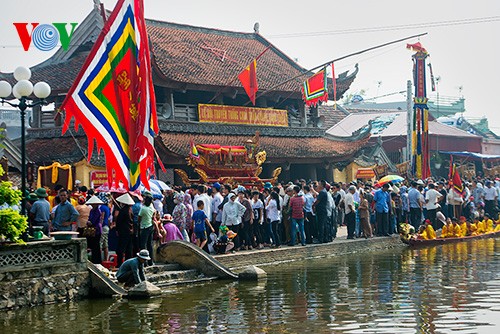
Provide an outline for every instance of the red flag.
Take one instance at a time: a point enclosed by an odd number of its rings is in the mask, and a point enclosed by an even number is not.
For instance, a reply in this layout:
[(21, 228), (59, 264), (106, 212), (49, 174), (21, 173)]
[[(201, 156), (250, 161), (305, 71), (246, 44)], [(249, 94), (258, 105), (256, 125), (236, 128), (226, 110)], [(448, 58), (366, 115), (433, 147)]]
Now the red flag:
[(327, 102), (328, 100), (327, 80), (326, 75), (326, 67), (324, 67), (323, 70), (319, 71), (311, 77), (306, 80), (303, 84), (302, 90), (303, 100), (307, 106), (316, 106), (319, 101)]
[(256, 95), (258, 90), (258, 86), (256, 74), (256, 58), (238, 75), (238, 77), (243, 86), (253, 105), (255, 105)]
[(450, 161), (449, 183), (449, 184), (455, 192), (462, 196), (464, 195), (464, 190), (463, 186), (462, 181), (454, 163), (452, 158), (451, 156)]

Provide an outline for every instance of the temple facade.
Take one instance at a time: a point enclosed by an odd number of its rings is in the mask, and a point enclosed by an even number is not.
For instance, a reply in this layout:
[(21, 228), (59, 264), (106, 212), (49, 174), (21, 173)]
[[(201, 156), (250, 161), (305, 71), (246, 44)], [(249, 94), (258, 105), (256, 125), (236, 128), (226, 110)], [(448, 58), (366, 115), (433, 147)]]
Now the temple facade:
[[(312, 73), (302, 67), (272, 44), (256, 30), (250, 33), (229, 31), (151, 20), (146, 21), (151, 50), (152, 69), (160, 131), (155, 143), (158, 157), (167, 169), (166, 174), (157, 169), (161, 178), (178, 184), (182, 181), (172, 170), (182, 167), (191, 177), (195, 172), (187, 166), (185, 159), (189, 153), (190, 141), (199, 144), (243, 145), (258, 132), (260, 136), (260, 149), (266, 151), (267, 158), (263, 165), (262, 176), (267, 177), (277, 167), (282, 167), (281, 181), (299, 178), (333, 180), (335, 169), (344, 169), (369, 139), (369, 131), (357, 132), (351, 136), (339, 138), (325, 133), (331, 115), (325, 115), (329, 108), (306, 108), (302, 100), (301, 85)], [(66, 115), (59, 108), (85, 61), (102, 28), (106, 14), (96, 7), (77, 27), (72, 38), (72, 44), (66, 51), (61, 49), (46, 61), (31, 68), (33, 81), (45, 81), (51, 86), (52, 92), (48, 100), (54, 108), (33, 110), (27, 135), (27, 154), (29, 160), (39, 166), (47, 166), (54, 162), (73, 164), (76, 178), (90, 185), (93, 171), (102, 171), (106, 159), (95, 152), (88, 162), (87, 139), (82, 129), (68, 131), (63, 137), (60, 130)], [(257, 62), (257, 78), (259, 87), (255, 107), (251, 103), (237, 77), (251, 61), (262, 53)], [(341, 99), (356, 77), (358, 70), (357, 64), (353, 71), (340, 74), (336, 81), (337, 99)], [(11, 74), (1, 74), (0, 79), (14, 81)], [(328, 81), (329, 96), (333, 96), (333, 83)]]

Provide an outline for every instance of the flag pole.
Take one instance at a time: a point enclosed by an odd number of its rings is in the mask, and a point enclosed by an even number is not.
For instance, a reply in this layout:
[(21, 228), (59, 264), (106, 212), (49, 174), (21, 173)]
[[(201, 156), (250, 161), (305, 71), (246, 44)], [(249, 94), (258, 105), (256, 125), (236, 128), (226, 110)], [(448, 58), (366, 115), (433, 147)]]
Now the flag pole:
[(279, 83), (272, 87), (260, 93), (258, 97), (260, 97), (282, 85), (300, 77), (311, 74), (309, 73), (319, 68), (324, 67), (338, 61), (370, 51), (387, 46), (393, 44), (404, 41), (409, 39), (427, 35), (427, 32), (426, 32), (396, 40), (377, 45), (369, 48), (365, 49), (352, 53), (346, 55), (329, 61), (322, 64), (314, 67), (308, 70), (304, 73), (302, 73), (284, 81)]
[[(230, 86), (236, 81), (238, 80), (238, 75), (235, 77), (217, 92), (215, 95), (207, 104), (209, 104), (215, 100), (222, 92), (224, 89)], [(256, 58), (254, 58), (256, 62), (265, 52), (267, 52), (271, 47), (271, 45), (268, 45)], [(239, 74), (241, 71), (237, 73)], [(245, 67), (245, 69), (247, 65), (248, 66), (247, 64)]]

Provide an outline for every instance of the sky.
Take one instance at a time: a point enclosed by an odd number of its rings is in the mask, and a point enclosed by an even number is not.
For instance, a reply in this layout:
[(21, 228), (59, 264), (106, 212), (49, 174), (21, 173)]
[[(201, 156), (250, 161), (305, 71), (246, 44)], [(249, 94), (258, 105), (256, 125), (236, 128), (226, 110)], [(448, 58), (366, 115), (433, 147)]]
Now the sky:
[[(396, 92), (406, 91), (406, 82), (412, 78), (412, 52), (405, 48), (407, 42), (413, 43), (420, 41), (429, 53), (435, 78), (440, 77), (438, 88), (441, 103), (448, 97), (465, 97), (466, 110), (465, 117), (474, 118), (487, 117), (492, 130), (500, 134), (499, 104), (496, 98), (500, 70), (498, 34), (500, 30), (500, 1), (496, 0), (422, 0), (418, 2), (395, 0), (363, 0), (353, 1), (317, 0), (310, 3), (302, 1), (266, 1), (186, 0), (182, 1), (160, 0), (145, 0), (145, 17), (165, 21), (233, 31), (252, 32), (255, 22), (259, 22), (260, 34), (304, 67), (309, 69), (333, 59), (380, 44), (425, 32), (427, 35), (342, 60), (335, 64), (337, 74), (347, 70), (354, 70), (354, 63), (359, 63), (359, 73), (349, 92), (354, 93), (364, 90), (366, 99), (389, 95), (384, 98), (376, 98), (377, 102), (405, 100), (405, 96)], [(33, 66), (47, 59), (56, 51), (40, 51), (33, 47), (25, 52), (13, 23), (18, 22), (37, 22), (41, 23), (66, 22), (81, 22), (93, 7), (93, 0), (4, 0), (2, 4), (2, 17), (0, 21), (0, 72), (11, 72), (18, 66)], [(104, 0), (106, 9), (114, 8), (117, 0)], [(436, 100), (436, 93), (431, 93), (428, 86), (429, 98)]]

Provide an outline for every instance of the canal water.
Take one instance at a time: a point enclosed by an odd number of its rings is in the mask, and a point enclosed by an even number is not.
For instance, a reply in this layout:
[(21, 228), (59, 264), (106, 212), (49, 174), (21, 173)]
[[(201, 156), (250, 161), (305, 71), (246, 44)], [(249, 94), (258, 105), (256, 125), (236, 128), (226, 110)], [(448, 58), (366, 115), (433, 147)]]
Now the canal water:
[(269, 273), (267, 280), (258, 282), (218, 281), (206, 284), (171, 288), (166, 296), (146, 301), (106, 300), (88, 300), (77, 303), (53, 305), (18, 310), (0, 314), (2, 333), (237, 333), (453, 333), (500, 333), (500, 240), (489, 239), (418, 249), (401, 248), (375, 253), (356, 254), (263, 268)]

